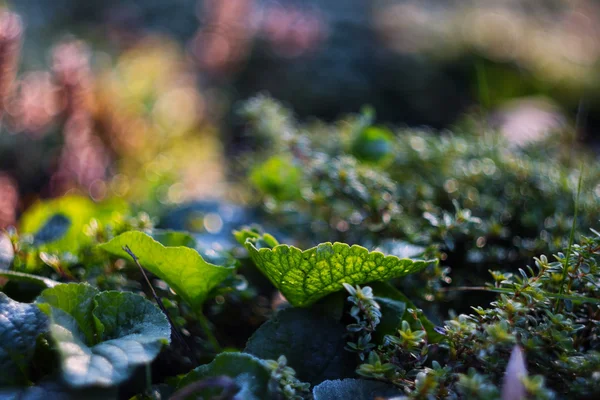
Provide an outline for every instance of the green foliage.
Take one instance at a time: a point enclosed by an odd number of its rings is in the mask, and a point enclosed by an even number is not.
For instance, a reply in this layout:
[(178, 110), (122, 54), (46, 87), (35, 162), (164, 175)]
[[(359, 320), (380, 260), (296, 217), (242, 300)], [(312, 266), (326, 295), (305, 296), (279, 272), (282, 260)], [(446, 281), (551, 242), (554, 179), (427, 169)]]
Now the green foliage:
[[(249, 123), (255, 136), (274, 138), (270, 145), (254, 155), (258, 160), (273, 154), (290, 156), (302, 173), (297, 198), (279, 202), (273, 195), (258, 204), (283, 231), (291, 235), (302, 244), (335, 241), (380, 247), (384, 241), (394, 239), (425, 247), (432, 254), (449, 260), (449, 265), (426, 269), (420, 275), (407, 278), (402, 288), (410, 298), (426, 297), (442, 300), (443, 292), (438, 290), (450, 279), (457, 285), (471, 282), (483, 284), (487, 271), (502, 265), (509, 269), (515, 269), (527, 263), (530, 258), (544, 252), (555, 252), (565, 247), (573, 220), (578, 171), (581, 159), (588, 166), (579, 201), (578, 232), (585, 232), (600, 216), (600, 168), (590, 155), (581, 150), (572, 158), (565, 143), (554, 136), (526, 148), (516, 148), (499, 134), (476, 122), (468, 120), (452, 132), (435, 132), (424, 129), (395, 129), (393, 137), (389, 137), (392, 159), (383, 163), (366, 162), (354, 152), (356, 136), (373, 129), (370, 113), (329, 124), (320, 123), (302, 124), (295, 121), (292, 114), (271, 98), (259, 97), (251, 101)], [(464, 305), (458, 298), (452, 299), (459, 309), (468, 309), (469, 296), (463, 296)], [(285, 126), (285, 135), (275, 128)], [(448, 277), (448, 266), (452, 267), (452, 278)], [(428, 290), (419, 290), (424, 284)]]
[(63, 284), (43, 291), (38, 300), (39, 307), (50, 317), (50, 336), (54, 343), (60, 356), (62, 377), (66, 383), (74, 387), (105, 386), (113, 386), (122, 382), (129, 378), (136, 367), (151, 362), (158, 354), (164, 344), (168, 344), (170, 340), (170, 327), (166, 318), (155, 305), (138, 295), (132, 293), (116, 292), (101, 292), (86, 284)]
[(278, 387), (274, 391), (280, 394), (287, 400), (301, 400), (310, 396), (310, 384), (302, 382), (297, 378), (295, 370), (287, 365), (287, 358), (282, 355), (276, 360), (266, 360), (262, 363), (271, 371), (271, 381), (276, 383)]
[(37, 339), (47, 330), (47, 318), (35, 305), (19, 303), (7, 297), (4, 293), (0, 293), (0, 337), (2, 341), (0, 345), (0, 367), (3, 371), (0, 375), (0, 386), (16, 386), (29, 382), (28, 373), (37, 345)]
[[(261, 360), (251, 355), (242, 353), (223, 353), (219, 355), (209, 364), (198, 367), (183, 377), (178, 384), (179, 389), (183, 388), (188, 385), (206, 378), (224, 376), (231, 377), (237, 387), (237, 392), (234, 399), (262, 400), (268, 397), (271, 373)], [(193, 399), (200, 395), (205, 396), (214, 396), (221, 392), (223, 388), (211, 388), (196, 392), (194, 396), (189, 397)]]
[[(298, 125), (290, 112), (264, 96), (248, 103), (244, 109), (261, 150), (246, 159), (257, 211), (238, 225), (258, 221), (293, 245), (283, 244), (257, 226), (232, 232), (239, 246), (219, 242), (222, 236), (171, 231), (168, 222), (122, 206), (69, 197), (38, 204), (24, 214), (19, 229), (9, 229), (0, 236), (0, 332), (1, 398), (42, 398), (46, 392), (57, 398), (191, 398), (215, 396), (240, 399), (372, 399), (376, 396), (403, 399), (493, 399), (526, 396), (530, 398), (597, 398), (600, 394), (600, 310), (600, 234), (583, 235), (599, 216), (600, 169), (592, 162), (582, 177), (561, 148), (550, 143), (533, 148), (513, 148), (497, 135), (468, 120), (453, 133), (410, 130), (393, 131), (375, 126), (372, 110), (337, 123)], [(213, 212), (230, 226), (231, 209), (221, 204)], [(163, 311), (143, 297), (154, 299)], [(579, 177), (581, 194), (575, 196)], [(574, 152), (580, 160), (589, 155)]]
[(272, 248), (258, 248), (254, 245), (258, 238), (248, 238), (245, 243), (253, 261), (257, 266), (283, 294), (292, 305), (300, 307), (309, 305), (328, 294), (342, 289), (344, 284), (359, 284), (379, 280), (385, 280), (400, 277), (417, 272), (436, 261), (401, 259), (394, 256), (387, 256), (379, 252), (369, 252), (366, 248), (356, 245), (350, 246), (343, 243), (324, 243), (304, 251), (289, 245), (277, 245)]
[(38, 203), (29, 209), (22, 217), (20, 223), (21, 234), (33, 234), (33, 244), (48, 251), (69, 252), (75, 253), (83, 246), (89, 243), (90, 238), (80, 234), (84, 228), (93, 218), (99, 221), (109, 219), (112, 213), (122, 213), (127, 211), (127, 205), (121, 202), (115, 201), (102, 204), (97, 204), (87, 198), (76, 196), (66, 196), (54, 200)]
[(351, 376), (355, 367), (355, 363), (349, 353), (344, 351), (344, 326), (333, 318), (315, 310), (293, 308), (280, 311), (267, 322), (260, 327), (248, 341), (244, 351), (264, 359), (277, 359), (280, 355), (284, 355), (288, 363), (296, 372), (299, 379), (314, 384), (333, 378)]
[(166, 247), (142, 232), (133, 231), (124, 233), (104, 244), (100, 245), (100, 248), (116, 256), (123, 258), (130, 258), (123, 246), (128, 246), (138, 257), (142, 266), (168, 283), (173, 289), (193, 307), (201, 306), (209, 292), (230, 275), (233, 269), (206, 262), (196, 250), (185, 247)]
[(358, 159), (362, 161), (377, 163), (382, 163), (391, 160), (393, 152), (393, 135), (388, 130), (375, 127), (368, 127), (360, 132), (354, 139), (351, 145), (351, 153)]
[(298, 190), (301, 173), (299, 169), (293, 165), (292, 160), (288, 157), (280, 157), (274, 156), (263, 163), (253, 168), (250, 177), (251, 182), (260, 192), (271, 195), (278, 200), (288, 200), (296, 198), (299, 194)]

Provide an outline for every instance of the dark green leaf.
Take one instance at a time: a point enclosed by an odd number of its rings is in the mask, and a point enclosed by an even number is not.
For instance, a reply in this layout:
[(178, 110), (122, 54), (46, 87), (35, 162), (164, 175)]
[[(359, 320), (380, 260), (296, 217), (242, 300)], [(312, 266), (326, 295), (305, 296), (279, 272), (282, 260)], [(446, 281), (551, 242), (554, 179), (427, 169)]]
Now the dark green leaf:
[(244, 351), (263, 359), (276, 359), (281, 355), (285, 355), (288, 361), (288, 365), (295, 369), (300, 380), (315, 384), (327, 379), (353, 376), (356, 365), (355, 357), (350, 353), (344, 350), (346, 327), (332, 318), (310, 309), (303, 309), (291, 308), (280, 311), (260, 327), (249, 340)]
[(48, 319), (35, 305), (16, 302), (0, 292), (0, 386), (17, 385), (27, 383), (28, 379), (27, 374), (28, 367), (35, 353), (37, 337), (48, 330)]
[(137, 294), (126, 292), (100, 292), (84, 284), (65, 284), (43, 291), (38, 300), (39, 306), (51, 316), (50, 334), (56, 345), (61, 359), (61, 369), (63, 380), (73, 387), (113, 386), (122, 382), (129, 378), (136, 367), (151, 362), (170, 339), (170, 326), (164, 314), (153, 304)]
[[(270, 378), (270, 373), (261, 360), (249, 354), (239, 353), (221, 353), (209, 364), (198, 367), (183, 377), (179, 382), (178, 389), (181, 389), (190, 384), (206, 378), (222, 376), (227, 376), (233, 378), (239, 389), (234, 399), (245, 400), (260, 400), (268, 398), (268, 386)], [(207, 389), (190, 398), (196, 399), (200, 395), (204, 395), (206, 399), (221, 393), (222, 389)]]
[[(377, 297), (385, 299), (383, 302), (387, 307), (394, 307), (393, 302), (406, 304), (406, 309), (418, 309), (410, 299), (392, 285), (386, 282), (377, 282), (370, 285)], [(418, 321), (411, 315), (405, 312), (402, 316), (398, 315), (398, 323), (397, 327), (399, 327), (403, 319), (407, 320), (411, 325), (412, 329), (420, 329), (421, 325), (426, 329), (429, 343), (438, 343), (445, 339), (443, 336), (435, 330), (435, 325), (421, 312), (418, 313)], [(386, 323), (389, 324), (393, 323), (393, 318), (389, 318)], [(392, 308), (391, 313), (393, 313), (393, 309)], [(388, 310), (388, 316), (390, 313)]]

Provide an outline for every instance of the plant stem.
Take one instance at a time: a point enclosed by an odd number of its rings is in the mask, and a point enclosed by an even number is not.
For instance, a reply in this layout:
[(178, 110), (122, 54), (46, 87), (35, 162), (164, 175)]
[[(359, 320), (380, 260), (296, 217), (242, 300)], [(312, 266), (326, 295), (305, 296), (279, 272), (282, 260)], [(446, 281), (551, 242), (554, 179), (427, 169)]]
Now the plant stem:
[[(568, 247), (567, 252), (565, 259), (565, 264), (563, 268), (563, 272), (561, 282), (559, 289), (559, 295), (562, 295), (564, 291), (564, 287), (568, 273), (570, 259), (574, 237), (578, 214), (579, 206), (579, 202), (581, 191), (583, 172), (584, 167), (582, 162), (580, 169), (576, 199), (575, 200), (574, 213), (573, 222), (571, 228)], [(555, 305), (555, 311), (558, 311), (559, 305), (559, 299), (557, 299)]]
[(150, 363), (147, 363), (145, 366), (146, 378), (146, 389), (148, 393), (148, 396), (152, 396), (152, 377)]
[(130, 255), (134, 262), (139, 268), (147, 283), (157, 304), (165, 315), (168, 321), (171, 326), (173, 332), (178, 341), (188, 350), (191, 359), (197, 366), (198, 362), (194, 354), (194, 353), (185, 340), (173, 322), (170, 316), (156, 292), (150, 282), (142, 266), (137, 257), (127, 245), (123, 246), (123, 250)]
[[(439, 288), (439, 290), (443, 292), (462, 291), (482, 291), (498, 293), (509, 294), (515, 294), (515, 290), (507, 288), (497, 288), (482, 286), (460, 286), (456, 287)], [(550, 298), (560, 300), (560, 299), (573, 301), (575, 303), (585, 303), (600, 304), (600, 298), (595, 298), (580, 296), (575, 296), (556, 293), (544, 292), (544, 295)]]
[(201, 310), (196, 313), (196, 315), (198, 320), (208, 340), (214, 348), (216, 352), (221, 352), (221, 347), (217, 339), (212, 332), (209, 321)]

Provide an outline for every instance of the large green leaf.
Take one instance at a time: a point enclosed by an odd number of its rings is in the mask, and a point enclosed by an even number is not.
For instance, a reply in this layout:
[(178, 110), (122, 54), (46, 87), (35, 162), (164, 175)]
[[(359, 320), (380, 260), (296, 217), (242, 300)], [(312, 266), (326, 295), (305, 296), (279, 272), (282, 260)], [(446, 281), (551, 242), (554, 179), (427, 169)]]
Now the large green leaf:
[(129, 255), (124, 251), (123, 247), (128, 246), (138, 258), (142, 266), (166, 282), (185, 300), (194, 307), (200, 307), (210, 291), (231, 274), (233, 268), (219, 266), (206, 262), (196, 250), (186, 247), (166, 247), (142, 232), (130, 231), (118, 236), (107, 243), (100, 245), (100, 248), (121, 258), (130, 259)]
[(343, 243), (324, 243), (304, 251), (290, 245), (276, 245), (271, 248), (265, 247), (257, 248), (255, 244), (272, 241), (272, 237), (266, 235), (261, 238), (248, 236), (245, 245), (249, 252), (252, 259), (257, 266), (282, 293), (291, 304), (298, 307), (307, 306), (326, 295), (342, 289), (345, 282), (352, 285), (361, 284), (373, 281), (381, 281), (404, 276), (421, 270), (436, 261), (432, 260), (420, 260), (402, 259), (375, 251), (369, 252), (366, 248), (356, 245), (350, 246)]
[(107, 219), (115, 213), (126, 213), (128, 208), (124, 202), (118, 200), (102, 203), (96, 203), (87, 198), (79, 196), (65, 196), (52, 200), (38, 202), (28, 209), (20, 219), (20, 232), (34, 235), (34, 244), (49, 251), (66, 252), (76, 253), (80, 247), (90, 243), (91, 239), (83, 234), (83, 228), (93, 218), (100, 220)]
[[(268, 386), (270, 378), (270, 373), (261, 360), (251, 355), (242, 353), (221, 353), (209, 364), (198, 367), (190, 372), (181, 379), (178, 385), (179, 390), (190, 384), (206, 378), (225, 376), (232, 378), (240, 391), (232, 398), (238, 400), (260, 400), (268, 398)], [(201, 398), (211, 398), (221, 392), (221, 389), (207, 389), (195, 394), (189, 398), (195, 399), (202, 395), (207, 396)]]
[(37, 299), (37, 303), (44, 303), (48, 304), (54, 308), (59, 309), (70, 315), (85, 338), (87, 343), (94, 343), (96, 340), (96, 328), (93, 316), (93, 311), (96, 305), (94, 301), (95, 296), (100, 292), (97, 289), (87, 284), (68, 283), (70, 284), (59, 284), (52, 288), (44, 290)]
[(289, 308), (279, 312), (259, 328), (248, 341), (244, 351), (263, 359), (276, 359), (281, 355), (285, 355), (289, 366), (294, 368), (300, 380), (316, 384), (328, 379), (353, 376), (356, 366), (356, 356), (344, 350), (346, 329), (344, 325), (330, 316), (321, 313), (311, 309)]
[(0, 291), (0, 386), (17, 385), (25, 384), (28, 380), (27, 374), (28, 366), (34, 355), (38, 336), (47, 331), (48, 319), (35, 305), (16, 302)]
[(357, 400), (371, 400), (379, 398), (400, 398), (402, 392), (397, 388), (391, 385), (382, 382), (359, 379), (344, 379), (342, 380), (334, 380), (324, 381), (313, 389), (313, 395), (315, 400), (346, 400), (350, 399)]
[(51, 316), (50, 333), (60, 354), (62, 379), (73, 387), (103, 386), (107, 387), (117, 385), (130, 377), (136, 367), (151, 362), (170, 339), (170, 326), (164, 314), (151, 302), (134, 293), (110, 291), (98, 293), (96, 289), (84, 284), (63, 284), (44, 291), (38, 299), (39, 307)]

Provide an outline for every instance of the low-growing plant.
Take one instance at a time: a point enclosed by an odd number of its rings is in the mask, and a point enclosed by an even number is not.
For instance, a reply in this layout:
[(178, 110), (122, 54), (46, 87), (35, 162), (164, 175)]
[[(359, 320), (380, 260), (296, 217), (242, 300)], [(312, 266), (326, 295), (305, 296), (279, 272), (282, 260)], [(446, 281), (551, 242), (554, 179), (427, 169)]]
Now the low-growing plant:
[(583, 179), (558, 148), (542, 150), (514, 149), (490, 131), (480, 135), (467, 129), (453, 134), (404, 130), (395, 134), (386, 128), (372, 126), (371, 110), (345, 123), (300, 125), (278, 103), (263, 97), (250, 101), (243, 110), (264, 147), (248, 158), (250, 165), (249, 181), (258, 196), (256, 222), (273, 227), (274, 236), (257, 226), (237, 226), (229, 241), (206, 244), (198, 232), (173, 231), (164, 226), (168, 218), (152, 217), (118, 201), (98, 203), (73, 195), (38, 203), (24, 213), (18, 226), (0, 235), (0, 367), (0, 398), (197, 399), (439, 399), (596, 398), (600, 393), (600, 271), (600, 233), (590, 229), (598, 219), (598, 169), (590, 164)]

